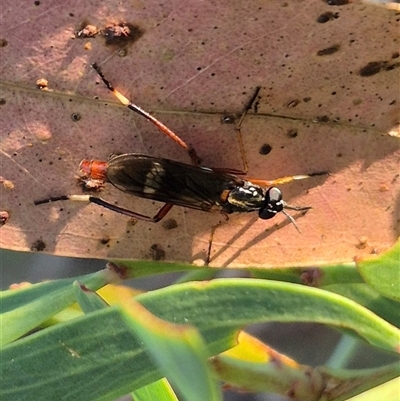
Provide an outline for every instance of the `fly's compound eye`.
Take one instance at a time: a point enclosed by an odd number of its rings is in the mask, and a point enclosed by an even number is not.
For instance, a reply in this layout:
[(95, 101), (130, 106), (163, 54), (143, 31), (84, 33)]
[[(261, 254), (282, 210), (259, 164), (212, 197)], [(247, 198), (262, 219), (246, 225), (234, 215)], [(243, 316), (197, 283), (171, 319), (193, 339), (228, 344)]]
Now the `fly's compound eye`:
[(275, 187), (270, 187), (266, 192), (265, 196), (265, 200), (262, 206), (259, 211), (259, 218), (264, 219), (270, 219), (274, 217), (277, 213), (282, 212), (284, 206), (284, 202), (282, 200), (282, 194), (279, 189)]

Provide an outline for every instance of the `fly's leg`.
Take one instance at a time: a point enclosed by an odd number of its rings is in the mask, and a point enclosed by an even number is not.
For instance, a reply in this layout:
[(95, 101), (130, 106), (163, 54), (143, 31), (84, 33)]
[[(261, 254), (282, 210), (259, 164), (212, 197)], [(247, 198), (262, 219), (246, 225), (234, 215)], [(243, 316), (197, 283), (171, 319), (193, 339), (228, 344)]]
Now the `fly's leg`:
[(241, 126), (244, 120), (244, 119), (248, 113), (252, 108), (258, 96), (261, 89), (261, 87), (256, 87), (256, 89), (252, 96), (246, 105), (244, 110), (235, 128), (236, 128), (238, 139), (241, 156), (243, 165), (243, 171), (240, 171), (240, 173), (235, 172), (238, 174), (245, 175), (248, 171), (248, 166), (247, 159), (245, 153), (244, 145), (241, 130)]
[(96, 204), (118, 213), (140, 220), (157, 223), (165, 217), (172, 208), (174, 204), (168, 203), (164, 204), (155, 216), (151, 217), (129, 210), (108, 202), (100, 198), (89, 195), (63, 195), (65, 196), (52, 197), (40, 200), (35, 201), (34, 204), (36, 205), (58, 201), (67, 200), (75, 201), (88, 202)]
[(181, 138), (165, 125), (140, 107), (133, 103), (116, 89), (112, 86), (111, 82), (107, 80), (99, 67), (95, 62), (90, 66), (92, 66), (108, 89), (112, 92), (121, 103), (126, 106), (131, 110), (137, 113), (145, 118), (149, 121), (153, 123), (159, 130), (176, 142), (176, 143), (187, 151), (191, 159), (193, 165), (198, 166), (200, 165), (201, 161), (194, 148), (193, 148), (186, 143)]

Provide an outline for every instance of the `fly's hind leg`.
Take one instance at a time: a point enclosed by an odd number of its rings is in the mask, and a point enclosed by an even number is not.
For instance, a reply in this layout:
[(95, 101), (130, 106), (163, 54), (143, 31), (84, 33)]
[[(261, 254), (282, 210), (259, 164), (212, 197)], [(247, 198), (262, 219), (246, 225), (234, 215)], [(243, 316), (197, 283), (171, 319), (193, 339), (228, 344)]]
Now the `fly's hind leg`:
[(121, 93), (116, 89), (113, 86), (105, 77), (99, 66), (95, 62), (90, 66), (92, 66), (108, 89), (109, 89), (120, 102), (131, 110), (137, 113), (145, 118), (149, 121), (153, 123), (161, 132), (168, 136), (173, 140), (180, 146), (187, 151), (191, 160), (193, 165), (198, 166), (200, 165), (201, 161), (194, 148), (191, 147), (176, 134), (164, 124), (147, 112), (140, 107), (133, 103)]
[(151, 217), (129, 210), (108, 202), (100, 198), (89, 195), (63, 195), (65, 196), (52, 197), (40, 200), (34, 201), (35, 206), (36, 205), (58, 201), (68, 200), (75, 201), (88, 202), (96, 204), (118, 213), (140, 220), (157, 223), (165, 217), (172, 208), (174, 204), (168, 203), (164, 204), (155, 216)]

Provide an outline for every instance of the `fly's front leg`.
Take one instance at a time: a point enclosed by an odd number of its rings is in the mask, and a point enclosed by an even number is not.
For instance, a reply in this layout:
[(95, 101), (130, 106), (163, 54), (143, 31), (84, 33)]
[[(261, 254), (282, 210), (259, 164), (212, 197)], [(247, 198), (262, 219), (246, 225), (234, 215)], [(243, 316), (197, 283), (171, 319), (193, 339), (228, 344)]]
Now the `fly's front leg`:
[(201, 161), (194, 148), (193, 148), (186, 143), (181, 138), (165, 125), (153, 116), (144, 110), (140, 107), (133, 103), (116, 89), (112, 86), (111, 82), (107, 80), (99, 67), (95, 62), (90, 66), (92, 66), (100, 77), (106, 86), (122, 104), (126, 106), (131, 110), (137, 113), (145, 118), (149, 121), (153, 123), (161, 132), (168, 136), (173, 140), (180, 146), (185, 149), (188, 153), (193, 165), (198, 166), (200, 165)]

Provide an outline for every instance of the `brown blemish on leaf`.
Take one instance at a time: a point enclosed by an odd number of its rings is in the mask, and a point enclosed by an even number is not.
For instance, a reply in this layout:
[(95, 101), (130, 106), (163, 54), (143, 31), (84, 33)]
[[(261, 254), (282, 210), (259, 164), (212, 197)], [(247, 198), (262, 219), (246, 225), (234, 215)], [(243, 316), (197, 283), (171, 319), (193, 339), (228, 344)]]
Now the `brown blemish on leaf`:
[(9, 217), (9, 213), (6, 211), (0, 211), (0, 226), (3, 226), (8, 221)]
[(121, 48), (123, 49), (119, 49), (117, 53), (119, 57), (123, 58), (127, 56), (128, 54), (128, 50), (125, 48)]
[(110, 241), (110, 237), (106, 235), (104, 235), (104, 236), (100, 238), (100, 243), (103, 245), (107, 245)]
[(176, 220), (172, 218), (168, 219), (167, 219), (162, 222), (162, 226), (167, 230), (170, 230), (178, 227), (178, 224)]
[(152, 260), (158, 261), (160, 260), (164, 260), (165, 258), (165, 251), (157, 244), (153, 244), (150, 248), (151, 256)]
[(36, 84), (37, 88), (44, 91), (48, 91), (49, 90), (48, 85), (48, 80), (47, 80), (44, 78), (39, 78), (36, 82)]
[(106, 41), (106, 45), (114, 45), (120, 47), (125, 46), (138, 40), (144, 33), (144, 31), (136, 25), (129, 23), (121, 22), (117, 24), (111, 24), (106, 27), (102, 32), (104, 37)]
[(366, 77), (374, 75), (380, 72), (385, 62), (379, 61), (373, 61), (375, 62), (370, 62), (365, 66), (360, 69), (359, 74), (361, 76), (362, 76)]
[(13, 190), (15, 187), (12, 181), (8, 180), (1, 176), (0, 177), (0, 183), (3, 184), (4, 188), (9, 190)]
[[(112, 262), (108, 262), (106, 265), (107, 270), (111, 272), (112, 274), (116, 274), (117, 275), (119, 279), (123, 280), (128, 278), (129, 276), (128, 272), (130, 271), (125, 267), (121, 265), (118, 265)], [(111, 282), (118, 281), (113, 278), (112, 278), (108, 281)]]
[(328, 123), (330, 120), (328, 116), (324, 115), (322, 116), (318, 116), (313, 119), (313, 122), (316, 123)]
[(340, 6), (345, 5), (349, 3), (349, 0), (325, 0), (328, 5), (331, 6)]
[(364, 236), (363, 236), (359, 238), (359, 241), (357, 245), (356, 243), (356, 248), (359, 249), (365, 249), (368, 245), (368, 238)]
[(72, 121), (76, 122), (80, 120), (81, 120), (81, 114), (79, 113), (74, 113), (70, 115), (72, 116), (71, 117)]
[(45, 242), (41, 239), (43, 238), (39, 238), (31, 245), (30, 249), (31, 251), (40, 252), (44, 250), (45, 250), (46, 246)]
[(339, 17), (338, 13), (328, 12), (326, 12), (322, 14), (317, 18), (317, 22), (320, 23), (325, 23), (332, 20), (337, 18)]
[(8, 45), (8, 41), (4, 38), (0, 38), (0, 48), (5, 47)]
[(75, 35), (76, 38), (81, 38), (79, 39), (87, 38), (91, 38), (97, 35), (100, 31), (96, 26), (89, 24), (85, 21), (83, 21), (80, 27), (77, 31)]
[(272, 146), (268, 144), (264, 144), (260, 147), (259, 151), (259, 154), (264, 155), (268, 155), (272, 150)]
[(322, 56), (329, 55), (336, 53), (340, 49), (340, 45), (333, 45), (331, 46), (318, 51), (317, 54), (318, 56)]
[(303, 271), (300, 277), (301, 282), (306, 285), (315, 287), (319, 287), (320, 286), (323, 275), (323, 271), (321, 269), (315, 268), (310, 268)]

